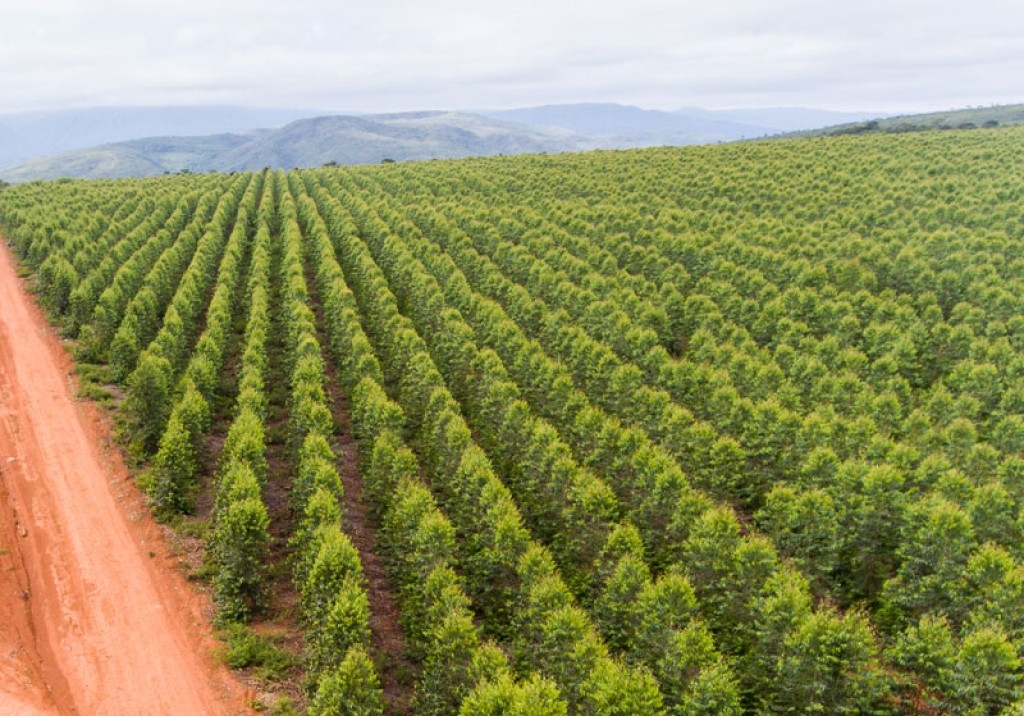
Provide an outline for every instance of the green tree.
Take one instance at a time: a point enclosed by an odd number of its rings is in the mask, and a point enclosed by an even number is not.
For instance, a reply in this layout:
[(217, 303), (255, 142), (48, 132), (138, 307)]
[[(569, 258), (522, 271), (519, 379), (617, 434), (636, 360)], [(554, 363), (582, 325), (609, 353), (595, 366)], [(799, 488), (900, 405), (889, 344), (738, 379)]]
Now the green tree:
[(743, 713), (740, 692), (735, 675), (724, 661), (718, 660), (703, 667), (691, 683), (678, 706), (668, 708), (668, 713), (681, 716), (738, 716)]
[(123, 407), (127, 431), (134, 449), (145, 455), (150, 454), (158, 448), (160, 439), (170, 412), (172, 370), (169, 362), (163, 358), (146, 353), (141, 358), (137, 367), (128, 378), (125, 402)]
[(978, 549), (969, 561), (965, 571), (967, 587), (963, 600), (970, 610), (967, 620), (969, 628), (984, 626), (998, 626), (1012, 642), (1018, 645), (1024, 643), (1024, 567), (1004, 549), (988, 542)]
[(454, 611), (449, 613), (433, 626), (428, 637), (429, 646), (423, 664), (423, 672), (416, 687), (415, 702), (415, 712), (425, 714), (446, 714), (457, 713), (463, 701), (476, 686), (477, 676), (474, 657), (480, 645), (478, 634), (467, 611)]
[(962, 617), (962, 607), (958, 607), (959, 598), (964, 592), (964, 568), (977, 544), (969, 516), (958, 506), (939, 496), (933, 496), (917, 501), (909, 506), (906, 519), (902, 526), (897, 556), (900, 566), (895, 578), (886, 583), (881, 599), (884, 604), (887, 619), (898, 625), (901, 617), (913, 620), (923, 614), (949, 614), (955, 618)]
[(895, 552), (904, 518), (904, 475), (886, 464), (868, 469), (860, 475), (838, 476), (833, 494), (842, 518), (845, 541), (841, 555), (851, 598), (875, 599), (885, 580), (895, 572)]
[(362, 646), (357, 645), (348, 649), (340, 663), (321, 678), (308, 711), (309, 716), (381, 716), (384, 712), (383, 692), (372, 662)]
[(368, 647), (370, 639), (369, 621), (370, 609), (367, 594), (358, 575), (349, 575), (341, 584), (325, 616), (324, 622), (307, 631), (308, 679), (315, 684), (321, 675), (339, 666), (341, 658), (351, 647), (358, 646)]
[(233, 502), (228, 505), (223, 515), (218, 519), (214, 534), (214, 549), (217, 571), (214, 581), (214, 593), (220, 607), (219, 620), (226, 622), (244, 620), (263, 607), (265, 565), (269, 539), (269, 528), (270, 520), (262, 501), (250, 498)]
[(855, 613), (839, 615), (827, 609), (809, 615), (787, 636), (784, 653), (779, 661), (773, 688), (772, 708), (782, 712), (835, 714), (865, 714), (880, 710), (889, 691), (889, 684), (878, 664), (873, 634), (865, 616)]
[(121, 324), (109, 346), (109, 362), (114, 379), (120, 381), (132, 372), (143, 345), (140, 336), (143, 329), (140, 325), (135, 313), (129, 312)]
[(339, 524), (335, 522), (320, 526), (310, 547), (316, 547), (315, 556), (304, 581), (299, 587), (301, 615), (304, 623), (311, 629), (322, 628), (338, 593), (348, 579), (362, 580), (362, 568), (357, 551), (347, 536), (342, 532)]
[(290, 543), (294, 550), (294, 584), (303, 584), (316, 557), (319, 547), (320, 529), (328, 525), (340, 523), (342, 515), (341, 506), (336, 495), (326, 487), (318, 487), (306, 502), (302, 514)]
[(783, 553), (791, 557), (802, 573), (810, 579), (819, 592), (824, 591), (837, 564), (841, 541), (838, 515), (831, 496), (824, 489), (797, 490), (786, 485), (777, 485), (767, 494), (764, 506), (755, 516), (758, 523), (773, 540)]
[(245, 463), (257, 477), (261, 485), (266, 484), (268, 467), (265, 452), (265, 445), (263, 421), (255, 411), (243, 409), (233, 421), (226, 437), (220, 460), (222, 465), (229, 465), (233, 463)]
[(80, 277), (74, 266), (63, 257), (57, 254), (51, 254), (40, 266), (38, 270), (38, 288), (43, 298), (43, 302), (47, 309), (58, 315), (63, 315), (68, 308), (71, 293), (79, 283)]
[(330, 490), (339, 501), (343, 496), (344, 489), (334, 466), (335, 456), (325, 435), (318, 432), (311, 432), (304, 439), (298, 454), (298, 465), (290, 496), (293, 506), (299, 510), (303, 510), (306, 503), (313, 493), (320, 488)]
[(657, 683), (651, 673), (645, 669), (632, 669), (620, 662), (605, 658), (598, 661), (582, 689), (585, 713), (600, 714), (610, 716), (631, 716), (635, 714), (648, 714), (655, 716), (666, 713)]
[(620, 652), (625, 650), (637, 641), (637, 630), (641, 623), (642, 613), (637, 602), (639, 596), (651, 579), (650, 572), (642, 557), (634, 554), (627, 554), (618, 561), (611, 574), (605, 582), (594, 607), (594, 616), (601, 628), (603, 636), (613, 650)]
[(986, 716), (998, 714), (1020, 697), (1020, 688), (1024, 678), (1021, 660), (1015, 648), (1000, 631), (989, 628), (981, 628), (964, 637), (952, 671), (951, 684), (954, 700), (964, 714), (972, 716)]
[(568, 710), (554, 683), (535, 674), (525, 681), (517, 684), (509, 674), (502, 674), (497, 680), (481, 682), (463, 702), (458, 716), (567, 716)]
[(697, 600), (693, 590), (685, 576), (677, 572), (667, 572), (655, 581), (648, 580), (643, 584), (635, 605), (636, 617), (636, 628), (635, 635), (627, 646), (632, 658), (646, 664), (653, 664), (664, 655), (666, 644), (673, 639), (673, 634), (688, 628), (698, 612)]
[(668, 714), (738, 714), (740, 709), (738, 684), (716, 648), (712, 636), (702, 621), (696, 620), (691, 622), (684, 628), (666, 633), (660, 652), (650, 655), (644, 663), (649, 666), (660, 686)]
[(165, 519), (175, 514), (189, 511), (191, 504), (189, 487), (194, 479), (198, 468), (196, 456), (191, 437), (185, 427), (179, 414), (175, 412), (171, 416), (160, 442), (159, 448), (153, 460), (153, 482), (150, 495), (156, 513), (159, 518)]
[(989, 482), (975, 488), (966, 507), (979, 544), (992, 542), (1014, 548), (1021, 543), (1022, 532), (1017, 522), (1017, 509), (1013, 498), (1005, 487), (997, 482)]
[(943, 616), (924, 615), (916, 624), (910, 626), (896, 638), (893, 644), (887, 651), (888, 658), (896, 665), (910, 672), (906, 687), (911, 701), (923, 700), (930, 708), (941, 708), (953, 693), (953, 672), (957, 654), (948, 620)]
[(807, 580), (791, 566), (784, 566), (766, 582), (762, 591), (753, 601), (752, 608), (754, 616), (752, 646), (739, 662), (737, 670), (742, 678), (742, 689), (759, 710), (764, 710), (771, 701), (779, 663), (785, 652), (785, 645), (790, 634), (810, 615), (812, 600)]

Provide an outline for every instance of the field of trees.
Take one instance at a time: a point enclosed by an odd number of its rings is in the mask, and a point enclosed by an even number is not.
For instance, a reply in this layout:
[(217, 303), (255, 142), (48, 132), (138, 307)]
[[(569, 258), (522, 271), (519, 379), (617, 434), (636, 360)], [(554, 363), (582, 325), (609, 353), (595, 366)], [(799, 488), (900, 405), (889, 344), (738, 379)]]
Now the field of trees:
[[(223, 624), (242, 624), (275, 605), (274, 575), (288, 570), (303, 631), (309, 714), (412, 712), (422, 714), (1018, 714), (1024, 689), (1024, 130), (1008, 129), (913, 135), (881, 135), (662, 149), (130, 180), (24, 184), (0, 191), (0, 227), (35, 278), (39, 299), (74, 348), (88, 386), (112, 383), (124, 436), (157, 516), (176, 524), (189, 513), (208, 526), (207, 567)], [(368, 559), (384, 564), (404, 643), (406, 695), (384, 687), (397, 669), (373, 644), (378, 600), (368, 596)], [(372, 552), (352, 532), (355, 489), (361, 526), (375, 535)]]

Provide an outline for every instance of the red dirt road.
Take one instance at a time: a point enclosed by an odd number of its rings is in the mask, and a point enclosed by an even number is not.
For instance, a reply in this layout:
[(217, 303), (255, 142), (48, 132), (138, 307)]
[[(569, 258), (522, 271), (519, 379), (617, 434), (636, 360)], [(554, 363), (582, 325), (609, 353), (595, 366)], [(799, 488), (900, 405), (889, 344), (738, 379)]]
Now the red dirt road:
[(241, 686), (209, 654), (215, 643), (203, 614), (206, 598), (192, 590), (175, 566), (159, 527), (153, 522), (116, 451), (105, 447), (105, 420), (91, 407), (75, 402), (70, 380), (72, 363), (19, 280), (7, 245), (0, 239), (0, 714), (80, 716), (163, 714), (201, 715), (249, 713)]

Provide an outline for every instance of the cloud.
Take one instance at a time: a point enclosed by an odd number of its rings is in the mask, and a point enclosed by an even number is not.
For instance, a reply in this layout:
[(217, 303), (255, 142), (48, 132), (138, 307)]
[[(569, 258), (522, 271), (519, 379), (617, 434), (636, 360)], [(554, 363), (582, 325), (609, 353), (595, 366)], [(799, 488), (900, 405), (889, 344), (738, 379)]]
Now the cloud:
[(913, 110), (1024, 100), (1017, 87), (1024, 60), (1024, 8), (1007, 0), (984, 0), (970, 4), (933, 0), (867, 0), (839, 5), (807, 0), (727, 0), (715, 3), (643, 0), (633, 2), (533, 0), (504, 4), (441, 0), (430, 3), (390, 0), (359, 4), (320, 0), (180, 0), (155, 4), (109, 0), (14, 0), (0, 28), (0, 111), (98, 104), (234, 103), (255, 106), (284, 105), (371, 111), (430, 107), (481, 108), (568, 101), (619, 101), (669, 109), (681, 106), (800, 105), (848, 109)]

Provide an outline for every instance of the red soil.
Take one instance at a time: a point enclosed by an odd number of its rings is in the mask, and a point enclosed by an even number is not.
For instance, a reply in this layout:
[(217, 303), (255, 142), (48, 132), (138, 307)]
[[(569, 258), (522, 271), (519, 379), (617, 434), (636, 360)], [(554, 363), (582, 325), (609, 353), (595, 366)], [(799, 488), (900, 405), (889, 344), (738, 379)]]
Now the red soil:
[(208, 598), (192, 589), (179, 571), (160, 527), (152, 520), (116, 449), (110, 447), (108, 422), (97, 410), (74, 399), (71, 361), (42, 314), (20, 284), (9, 248), (0, 240), (0, 713), (91, 716), (123, 714), (249, 714), (246, 692), (210, 654), (216, 643), (207, 619)]

